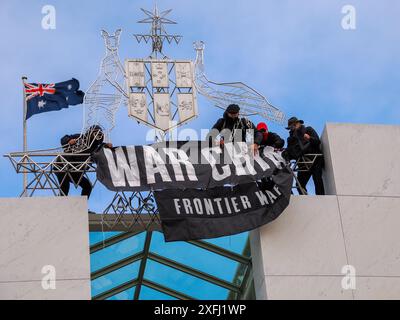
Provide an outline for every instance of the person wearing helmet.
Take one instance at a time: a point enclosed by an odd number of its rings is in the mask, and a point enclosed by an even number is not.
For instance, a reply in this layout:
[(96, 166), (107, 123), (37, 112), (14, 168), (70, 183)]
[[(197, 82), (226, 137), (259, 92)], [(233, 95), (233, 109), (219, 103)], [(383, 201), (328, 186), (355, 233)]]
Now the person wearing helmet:
[(262, 148), (266, 146), (269, 146), (274, 148), (275, 149), (282, 149), (284, 145), (284, 140), (277, 134), (268, 130), (268, 127), (266, 123), (262, 122), (259, 122), (257, 126), (257, 130), (262, 133), (263, 137), (260, 146)]
[(206, 140), (210, 142), (219, 134), (220, 136), (219, 144), (222, 146), (224, 143), (231, 142), (247, 142), (247, 132), (252, 129), (254, 134), (251, 146), (255, 154), (257, 153), (261, 143), (262, 139), (262, 135), (251, 121), (243, 117), (240, 117), (240, 107), (236, 104), (230, 104), (226, 109), (222, 117), (216, 122), (207, 136)]

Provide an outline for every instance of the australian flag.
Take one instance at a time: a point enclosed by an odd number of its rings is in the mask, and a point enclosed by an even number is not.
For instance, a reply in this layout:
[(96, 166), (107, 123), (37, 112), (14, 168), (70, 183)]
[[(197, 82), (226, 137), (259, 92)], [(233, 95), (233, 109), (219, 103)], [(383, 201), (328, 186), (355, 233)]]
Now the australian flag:
[(79, 80), (72, 78), (74, 79), (58, 83), (49, 84), (25, 83), (25, 96), (27, 103), (26, 119), (29, 119), (32, 115), (44, 112), (60, 110), (61, 109), (66, 108), (70, 105), (82, 104), (85, 93), (79, 90)]

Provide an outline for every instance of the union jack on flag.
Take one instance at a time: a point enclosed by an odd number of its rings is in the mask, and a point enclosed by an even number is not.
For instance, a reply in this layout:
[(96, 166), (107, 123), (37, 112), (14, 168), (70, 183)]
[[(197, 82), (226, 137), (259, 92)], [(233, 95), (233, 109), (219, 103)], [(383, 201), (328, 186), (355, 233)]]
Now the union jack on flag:
[(83, 102), (84, 94), (83, 92), (79, 90), (79, 81), (73, 78), (73, 79), (64, 82), (48, 84), (30, 83), (24, 83), (25, 95), (27, 105), (26, 116), (26, 120), (35, 114), (51, 111), (55, 111), (67, 108), (71, 105), (81, 104)]
[(56, 90), (55, 87), (54, 89), (55, 84), (38, 84), (24, 83), (25, 86), (26, 100), (27, 101), (37, 96), (43, 97), (45, 93), (50, 94), (55, 94)]

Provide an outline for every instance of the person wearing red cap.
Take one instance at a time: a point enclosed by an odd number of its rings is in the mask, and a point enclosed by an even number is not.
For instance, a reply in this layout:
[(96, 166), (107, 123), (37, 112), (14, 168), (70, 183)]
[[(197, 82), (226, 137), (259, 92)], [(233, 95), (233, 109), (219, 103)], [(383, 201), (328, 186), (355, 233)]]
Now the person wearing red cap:
[(277, 134), (268, 130), (268, 127), (266, 123), (262, 122), (259, 122), (257, 126), (257, 130), (261, 132), (263, 136), (260, 146), (262, 148), (266, 146), (268, 146), (272, 147), (276, 149), (282, 149), (284, 145), (284, 140)]
[[(279, 135), (273, 132), (270, 132), (266, 123), (262, 122), (260, 122), (257, 126), (257, 131), (261, 132), (262, 136), (262, 140), (260, 144), (260, 149), (262, 149), (267, 146), (272, 147), (276, 150), (279, 150), (283, 148), (285, 142), (284, 141)], [(263, 178), (258, 184), (261, 189), (266, 190), (272, 190), (275, 184), (272, 179), (271, 177), (267, 178)]]

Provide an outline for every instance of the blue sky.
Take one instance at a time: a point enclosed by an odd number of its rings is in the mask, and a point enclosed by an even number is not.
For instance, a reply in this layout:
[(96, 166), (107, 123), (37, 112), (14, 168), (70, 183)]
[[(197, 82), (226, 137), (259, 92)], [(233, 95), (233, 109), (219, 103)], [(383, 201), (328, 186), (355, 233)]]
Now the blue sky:
[[(230, 0), (158, 0), (160, 10), (172, 8), (172, 13), (168, 17), (179, 23), (168, 27), (170, 33), (184, 35), (181, 45), (166, 45), (165, 54), (178, 59), (194, 59), (193, 41), (202, 40), (206, 43), (205, 54), (205, 65), (208, 78), (217, 81), (241, 81), (254, 87), (289, 116), (296, 115), (321, 133), (326, 122), (399, 124), (400, 42), (399, 26), (400, 2), (396, 0), (325, 0), (250, 0), (246, 1)], [(129, 0), (111, 1), (60, 1), (50, 0), (42, 1), (2, 0), (0, 4), (1, 68), (0, 84), (3, 104), (0, 109), (0, 154), (22, 150), (22, 95), (21, 76), (26, 74), (31, 82), (59, 82), (75, 77), (80, 81), (82, 90), (86, 90), (97, 75), (100, 61), (104, 53), (103, 41), (100, 35), (101, 28), (111, 32), (122, 27), (120, 59), (146, 57), (149, 53), (149, 46), (135, 43), (132, 33), (147, 32), (149, 26), (135, 23), (144, 17), (139, 8), (152, 9), (154, 2)], [(28, 122), (28, 149), (37, 149), (58, 147), (60, 137), (67, 133), (81, 132), (83, 107), (75, 106), (68, 109), (34, 116)], [(121, 106), (117, 116), (117, 126), (112, 135), (114, 145), (142, 145), (147, 128), (129, 119), (125, 107)], [(6, 158), (0, 157), (0, 197), (16, 197), (21, 191), (22, 177), (17, 176)], [(222, 112), (202, 97), (199, 101), (200, 117), (186, 126), (198, 130), (211, 127)], [(348, 4), (355, 6), (357, 21), (356, 30), (345, 30), (341, 27), (342, 7)], [(56, 7), (56, 30), (42, 30), (42, 6), (50, 4)], [(90, 200), (90, 208), (100, 210), (111, 194), (98, 184)], [(286, 130), (272, 123), (269, 128), (286, 138)]]
[[(397, 124), (400, 114), (398, 93), (400, 58), (399, 23), (400, 3), (394, 0), (376, 1), (371, 0), (353, 1), (297, 1), (293, 0), (275, 1), (255, 0), (245, 1), (198, 1), (158, 0), (159, 9), (173, 9), (169, 17), (177, 21), (177, 25), (168, 26), (169, 32), (184, 35), (181, 45), (166, 45), (165, 50), (170, 57), (194, 59), (193, 41), (202, 40), (206, 43), (205, 64), (208, 77), (217, 81), (242, 81), (254, 87), (288, 115), (296, 115), (315, 127), (320, 134), (326, 122), (347, 122)], [(4, 1), (0, 2), (0, 30), (2, 42), (1, 76), (2, 106), (0, 110), (0, 154), (22, 149), (22, 120), (21, 75), (27, 75), (30, 81), (45, 82), (58, 82), (74, 77), (80, 80), (81, 88), (85, 91), (97, 75), (99, 64), (104, 52), (100, 30), (104, 28), (110, 32), (122, 27), (120, 60), (147, 56), (150, 47), (137, 44), (132, 34), (147, 31), (148, 25), (135, 23), (143, 17), (140, 7), (152, 9), (154, 1), (58, 1)], [(29, 149), (57, 147), (63, 134), (79, 132), (82, 126), (82, 106), (75, 106), (63, 111), (42, 114), (32, 117), (28, 123)], [(117, 126), (112, 135), (114, 145), (142, 144), (146, 128), (129, 119), (125, 108), (121, 107), (117, 116)], [(0, 180), (8, 182), (0, 184), (0, 197), (17, 196), (22, 180), (13, 172), (7, 159), (0, 158)], [(200, 117), (187, 125), (197, 130), (210, 127), (222, 113), (204, 98), (199, 100)], [(343, 30), (341, 26), (341, 8), (348, 3), (357, 9), (357, 30)], [(41, 29), (42, 7), (48, 3), (56, 7), (56, 30)], [(286, 132), (282, 127), (270, 124), (271, 129), (286, 137)]]

